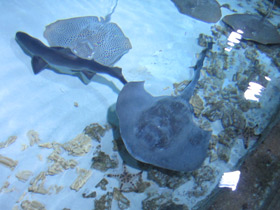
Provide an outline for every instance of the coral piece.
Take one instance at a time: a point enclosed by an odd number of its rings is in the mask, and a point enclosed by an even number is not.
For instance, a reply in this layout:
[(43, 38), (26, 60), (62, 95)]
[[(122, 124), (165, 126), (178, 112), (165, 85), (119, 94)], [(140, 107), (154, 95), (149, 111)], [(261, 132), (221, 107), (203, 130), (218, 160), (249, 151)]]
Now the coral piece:
[(33, 174), (32, 171), (25, 170), (18, 172), (16, 175), (16, 176), (20, 181), (25, 182), (30, 178), (30, 176), (34, 175)]
[(19, 161), (15, 161), (10, 158), (0, 155), (0, 164), (2, 164), (8, 167), (12, 170), (17, 166), (18, 162)]
[(96, 196), (96, 191), (94, 191), (89, 194), (83, 193), (82, 196), (84, 198), (95, 198)]
[(66, 160), (62, 157), (55, 151), (53, 151), (48, 157), (48, 159), (54, 161), (54, 162), (48, 169), (48, 175), (52, 175), (57, 174), (61, 172), (70, 168), (74, 169), (73, 168), (78, 164), (78, 162), (72, 159), (68, 160)]
[(6, 148), (7, 147), (16, 141), (17, 137), (18, 136), (12, 136), (8, 137), (8, 139), (4, 142), (0, 142), (0, 150), (2, 148)]
[(63, 148), (67, 151), (69, 155), (78, 156), (82, 156), (89, 152), (92, 147), (92, 142), (91, 138), (87, 135), (83, 134), (80, 134), (77, 136), (72, 140), (62, 145)]
[(161, 187), (166, 187), (171, 189), (175, 189), (186, 182), (188, 178), (188, 174), (174, 172), (172, 171), (165, 171), (165, 172), (155, 169), (153, 169), (148, 171), (148, 179), (153, 181), (159, 185)]
[(199, 95), (195, 94), (197, 95), (193, 95), (190, 100), (190, 104), (192, 104), (194, 111), (195, 116), (198, 117), (199, 117), (201, 113), (204, 108), (204, 105), (202, 100)]
[(129, 208), (130, 206), (130, 201), (123, 195), (119, 189), (115, 188), (114, 187), (113, 193), (113, 197), (118, 203), (118, 205), (119, 209), (123, 210)]
[(21, 208), (24, 210), (46, 210), (44, 205), (39, 202), (34, 200), (30, 202), (31, 201), (25, 200), (21, 203)]
[(99, 210), (111, 210), (111, 207), (113, 198), (113, 194), (112, 192), (108, 192), (104, 195), (100, 197), (102, 198), (98, 199), (95, 199), (94, 204), (94, 209)]
[(184, 81), (177, 83), (173, 83), (174, 95), (176, 96), (180, 94), (188, 85), (191, 81), (189, 80), (184, 80)]
[(102, 190), (106, 190), (106, 186), (108, 183), (108, 181), (104, 178), (94, 187), (98, 188), (99, 186)]
[(53, 148), (53, 144), (49, 142), (45, 143), (38, 144), (39, 147), (48, 148), (49, 149)]
[(5, 181), (3, 185), (0, 189), (0, 193), (4, 190), (6, 190), (10, 185), (10, 184), (7, 180), (6, 183)]
[(49, 193), (49, 190), (45, 189), (44, 184), (45, 184), (46, 174), (45, 172), (40, 172), (36, 177), (31, 180), (30, 185), (32, 186), (28, 187), (28, 191), (31, 192), (42, 194), (46, 194)]
[(103, 127), (97, 123), (93, 123), (91, 124), (84, 129), (84, 133), (86, 134), (93, 139), (97, 140), (99, 143), (101, 140), (101, 136), (102, 138), (105, 134), (105, 133), (108, 129), (107, 127)]
[(158, 210), (179, 210), (189, 210), (189, 208), (185, 205), (175, 204), (172, 200), (172, 194), (169, 192), (163, 192), (165, 193), (150, 195), (145, 199), (142, 202), (142, 209), (145, 210), (157, 209)]
[(118, 164), (117, 160), (111, 159), (109, 155), (108, 155), (103, 152), (99, 151), (97, 156), (94, 156), (92, 159), (93, 163), (92, 163), (91, 167), (97, 170), (104, 172), (111, 168), (116, 168)]
[(77, 169), (78, 174), (79, 174), (75, 181), (71, 184), (70, 188), (76, 191), (79, 191), (81, 187), (85, 186), (84, 185), (88, 180), (91, 176), (93, 171), (84, 169), (80, 168), (82, 169)]
[(137, 172), (139, 173), (132, 174), (128, 172), (125, 164), (123, 164), (123, 172), (120, 174), (109, 174), (106, 176), (110, 177), (114, 177), (119, 180), (120, 186), (119, 188), (121, 192), (139, 192), (138, 188), (139, 186), (142, 181), (142, 172), (144, 171)]
[(30, 146), (34, 146), (32, 145), (37, 144), (41, 141), (40, 140), (38, 132), (34, 131), (35, 130), (30, 130), (29, 132), (28, 130), (27, 136), (29, 140)]
[(251, 127), (247, 126), (245, 128), (242, 132), (243, 140), (244, 144), (244, 148), (247, 149), (249, 145), (249, 141), (253, 138), (254, 138), (258, 139), (260, 136), (260, 134), (255, 134), (255, 128), (259, 127), (258, 126), (257, 124), (255, 127)]
[(230, 148), (220, 144), (218, 147), (217, 153), (220, 160), (222, 160), (226, 162), (228, 162), (230, 158), (231, 150)]

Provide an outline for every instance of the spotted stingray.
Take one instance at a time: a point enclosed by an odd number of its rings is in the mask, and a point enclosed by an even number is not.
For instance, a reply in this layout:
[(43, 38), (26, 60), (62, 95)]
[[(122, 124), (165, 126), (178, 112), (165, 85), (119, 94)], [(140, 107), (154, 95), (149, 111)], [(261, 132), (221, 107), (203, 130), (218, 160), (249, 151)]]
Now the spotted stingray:
[(163, 168), (176, 171), (189, 171), (194, 170), (201, 166), (205, 158), (209, 140), (211, 136), (211, 132), (202, 130), (193, 121), (193, 109), (189, 102), (194, 90), (200, 76), (200, 71), (202, 67), (207, 51), (213, 47), (211, 42), (208, 47), (202, 51), (195, 67), (195, 75), (191, 82), (183, 91), (180, 96), (166, 96), (154, 97), (144, 90), (144, 82), (131, 82), (127, 83), (119, 94), (116, 107), (116, 111), (118, 116), (121, 136), (128, 152), (136, 159), (142, 162)]

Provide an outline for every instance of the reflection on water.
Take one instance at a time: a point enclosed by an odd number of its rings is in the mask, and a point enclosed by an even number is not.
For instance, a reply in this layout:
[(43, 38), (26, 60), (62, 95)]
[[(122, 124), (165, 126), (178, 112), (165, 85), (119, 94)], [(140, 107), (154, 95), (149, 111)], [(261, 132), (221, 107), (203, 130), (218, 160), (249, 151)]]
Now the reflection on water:
[(260, 96), (262, 91), (264, 88), (263, 86), (255, 82), (249, 82), (249, 85), (247, 89), (244, 93), (244, 97), (248, 100), (251, 100), (259, 102), (259, 97), (256, 96)]

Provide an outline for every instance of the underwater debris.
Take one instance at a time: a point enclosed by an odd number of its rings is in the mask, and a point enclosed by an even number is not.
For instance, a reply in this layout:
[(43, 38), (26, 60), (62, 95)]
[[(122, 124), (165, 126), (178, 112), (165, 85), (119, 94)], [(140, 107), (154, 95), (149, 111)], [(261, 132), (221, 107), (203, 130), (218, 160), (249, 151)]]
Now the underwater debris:
[(94, 187), (98, 188), (99, 187), (103, 190), (105, 191), (106, 190), (106, 186), (108, 183), (108, 181), (104, 178)]
[(142, 184), (143, 186), (142, 173), (143, 171), (133, 174), (128, 172), (127, 168), (125, 164), (123, 164), (123, 172), (120, 174), (110, 174), (106, 175), (109, 177), (113, 177), (117, 179), (118, 179), (120, 186), (119, 188), (121, 192), (139, 192), (139, 188)]
[(214, 40), (218, 40), (220, 39), (222, 35), (227, 36), (228, 33), (226, 29), (225, 28), (218, 25), (213, 25), (215, 26), (211, 26), (211, 32), (214, 38)]
[(111, 210), (111, 207), (113, 198), (113, 194), (112, 192), (108, 192), (104, 195), (100, 197), (102, 198), (98, 199), (95, 199), (94, 202), (94, 210)]
[(257, 126), (259, 125), (255, 125), (254, 127), (247, 126), (243, 129), (242, 134), (243, 138), (244, 148), (247, 149), (249, 145), (249, 141), (253, 138), (256, 138), (256, 140), (259, 139), (261, 134), (256, 134), (255, 132), (255, 128), (259, 127)]
[(101, 141), (101, 137), (104, 137), (106, 130), (107, 132), (109, 128), (107, 124), (105, 127), (105, 128), (100, 125), (97, 123), (93, 123), (89, 125), (84, 129), (84, 131), (83, 132), (91, 138), (98, 141), (99, 142)]
[(68, 170), (70, 168), (75, 168), (78, 163), (78, 162), (73, 159), (68, 160), (66, 161), (63, 157), (59, 156), (59, 154), (55, 151), (53, 151), (48, 157), (48, 159), (54, 161), (54, 163), (50, 166), (48, 168), (47, 174), (50, 175), (54, 175), (64, 171), (64, 170)]
[(195, 182), (197, 185), (201, 185), (204, 182), (209, 182), (213, 183), (215, 182), (216, 174), (215, 170), (211, 167), (206, 165), (207, 166), (202, 166), (202, 167), (193, 172), (191, 172), (195, 180)]
[(158, 184), (161, 187), (166, 187), (171, 189), (175, 189), (186, 182), (189, 178), (190, 177), (189, 173), (181, 173), (170, 171), (166, 171), (164, 172), (157, 169), (152, 169), (148, 171), (147, 179), (151, 180)]
[(91, 150), (92, 146), (92, 142), (91, 138), (87, 135), (83, 134), (79, 134), (79, 135), (74, 138), (74, 139), (63, 144), (62, 147), (67, 151), (69, 155), (78, 156), (82, 156), (89, 152)]
[(4, 142), (0, 142), (0, 149), (5, 148), (12, 144), (16, 141), (17, 137), (18, 136), (12, 136), (8, 137), (8, 139)]
[(217, 153), (220, 160), (222, 160), (226, 162), (227, 163), (229, 161), (231, 152), (231, 148), (228, 147), (221, 144), (219, 144), (218, 147)]
[(204, 104), (202, 100), (199, 95), (195, 94), (197, 95), (193, 95), (190, 100), (190, 103), (193, 107), (195, 116), (198, 117), (199, 117), (201, 113), (204, 108)]
[(200, 197), (204, 195), (208, 192), (208, 187), (206, 183), (214, 183), (217, 175), (215, 171), (212, 167), (208, 166), (203, 166), (200, 168), (192, 172), (191, 173), (194, 178), (195, 185), (194, 186), (188, 193), (189, 196), (192, 197)]
[(188, 196), (193, 197), (199, 198), (199, 197), (203, 196), (207, 193), (208, 189), (207, 185), (199, 184), (201, 185), (195, 185), (192, 190), (191, 189), (188, 193), (187, 192)]
[(0, 155), (0, 164), (2, 164), (8, 167), (12, 170), (17, 166), (18, 163), (19, 162), (5, 156)]
[(235, 141), (235, 137), (237, 137), (237, 132), (242, 132), (237, 130), (233, 127), (228, 127), (221, 131), (218, 135), (218, 142), (223, 145), (228, 147), (232, 147)]
[(142, 209), (145, 210), (149, 210), (153, 209), (160, 210), (189, 210), (189, 209), (186, 205), (180, 204), (175, 204), (172, 200), (172, 194), (169, 192), (165, 192), (160, 194), (157, 193), (152, 195), (153, 194), (148, 194), (147, 198), (142, 201)]
[(172, 93), (176, 96), (180, 94), (178, 93), (181, 93), (188, 85), (191, 81), (189, 80), (184, 80), (184, 81), (177, 83), (173, 83), (173, 85), (174, 93)]
[(39, 147), (48, 148), (49, 149), (53, 148), (53, 147), (52, 143), (48, 142), (44, 143), (38, 144)]
[(84, 185), (88, 180), (91, 176), (92, 175), (92, 171), (91, 170), (87, 170), (82, 168), (78, 169), (77, 167), (77, 173), (79, 174), (75, 181), (72, 183), (70, 187), (72, 190), (79, 191)]
[(31, 176), (33, 175), (32, 171), (26, 170), (22, 170), (24, 171), (19, 171), (16, 175), (16, 176), (18, 179), (19, 180), (23, 182), (26, 182), (30, 177)]
[(207, 105), (205, 109), (203, 110), (202, 115), (202, 116), (206, 117), (209, 121), (213, 122), (222, 118), (223, 113), (222, 111), (224, 107), (224, 102), (222, 101), (218, 101), (211, 103), (207, 102)]
[(24, 210), (46, 210), (45, 206), (39, 202), (35, 200), (31, 201), (31, 202), (28, 200), (24, 200), (23, 202), (22, 200), (21, 207)]
[(30, 146), (34, 146), (32, 145), (37, 144), (41, 141), (40, 140), (38, 132), (34, 131), (35, 130), (31, 130), (27, 132), (27, 136), (29, 140)]
[(198, 45), (202, 47), (207, 47), (209, 42), (213, 41), (213, 37), (205, 34), (200, 33), (202, 34), (199, 34), (198, 41)]
[(92, 163), (91, 167), (97, 170), (99, 170), (103, 172), (105, 172), (109, 169), (111, 169), (116, 168), (118, 164), (117, 160), (109, 158), (111, 157), (100, 150), (97, 155), (92, 158)]
[(53, 186), (56, 194), (57, 194), (65, 187), (61, 186), (55, 185)]
[(82, 194), (82, 197), (85, 198), (95, 198), (97, 194), (96, 191), (94, 191), (88, 194), (88, 195), (85, 193)]
[(7, 181), (5, 181), (1, 187), (0, 190), (0, 194), (2, 191), (6, 191), (10, 185), (11, 184)]
[(231, 126), (233, 126), (237, 131), (241, 131), (245, 128), (246, 124), (246, 120), (244, 116), (242, 111), (238, 109), (237, 109), (231, 105), (228, 105), (223, 112), (223, 115), (221, 120), (222, 124), (225, 129)]
[(78, 102), (74, 102), (74, 107), (77, 107), (75, 108), (79, 107), (79, 106)]
[(114, 187), (113, 194), (113, 198), (117, 201), (119, 209), (123, 210), (129, 208), (130, 206), (130, 202), (122, 193), (119, 189), (115, 188)]

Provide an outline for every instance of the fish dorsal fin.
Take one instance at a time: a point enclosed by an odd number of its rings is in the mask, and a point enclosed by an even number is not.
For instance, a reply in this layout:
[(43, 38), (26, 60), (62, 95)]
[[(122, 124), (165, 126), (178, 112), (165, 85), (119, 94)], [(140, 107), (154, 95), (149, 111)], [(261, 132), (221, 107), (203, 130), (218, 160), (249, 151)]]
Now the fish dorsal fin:
[(48, 67), (48, 63), (44, 61), (41, 57), (37, 56), (33, 56), (31, 61), (32, 67), (34, 74), (38, 74), (39, 73), (43, 70)]

